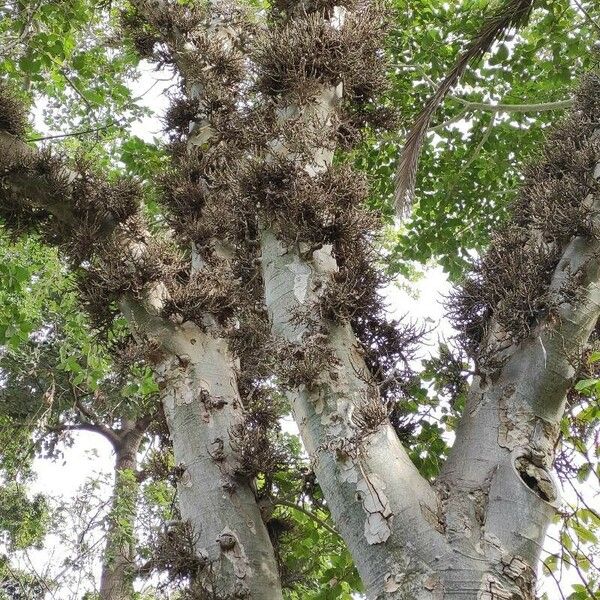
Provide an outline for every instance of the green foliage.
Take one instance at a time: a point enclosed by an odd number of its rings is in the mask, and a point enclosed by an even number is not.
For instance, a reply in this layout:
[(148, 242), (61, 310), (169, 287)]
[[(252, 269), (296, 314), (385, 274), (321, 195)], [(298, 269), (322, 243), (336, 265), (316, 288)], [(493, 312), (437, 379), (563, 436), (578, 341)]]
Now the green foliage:
[[(600, 480), (600, 446), (598, 442), (598, 430), (600, 423), (600, 378), (589, 376), (578, 381), (569, 395), (567, 412), (561, 423), (561, 444), (557, 465), (557, 470), (565, 491), (564, 508), (556, 517), (558, 551), (548, 554), (544, 561), (544, 572), (558, 582), (566, 573), (571, 580), (575, 579), (579, 582), (573, 584), (569, 600), (600, 598), (600, 582), (597, 565), (600, 558), (600, 515), (597, 510), (594, 494), (589, 492), (596, 489)], [(599, 351), (591, 351), (583, 370), (589, 375), (598, 374)]]
[(30, 600), (34, 598), (41, 598), (44, 592), (47, 588), (47, 584), (42, 577), (36, 576), (11, 566), (7, 557), (0, 555), (0, 600)]
[(113, 125), (123, 126), (142, 113), (126, 81), (136, 74), (133, 70), (138, 62), (136, 55), (125, 46), (115, 42), (114, 31), (108, 25), (119, 17), (117, 12), (97, 3), (86, 0), (62, 0), (58, 2), (44, 0), (40, 3), (20, 2), (18, 10), (11, 10), (8, 5), (0, 9), (0, 36), (5, 42), (5, 51), (0, 53), (0, 71), (19, 82), (29, 92), (46, 98), (45, 114), (48, 124), (59, 128), (66, 125), (70, 128), (105, 128), (114, 133)]
[[(437, 129), (424, 150), (418, 174), (415, 211), (400, 232), (391, 236), (389, 244), (394, 248), (389, 258), (391, 271), (406, 273), (411, 261), (423, 263), (435, 258), (455, 280), (463, 273), (473, 250), (480, 251), (503, 219), (519, 181), (522, 164), (538, 152), (545, 128), (561, 116), (561, 111), (489, 112), (468, 103), (499, 104), (537, 104), (568, 99), (577, 77), (590, 68), (593, 58), (590, 50), (597, 39), (600, 8), (596, 2), (583, 0), (581, 11), (567, 0), (537, 2), (529, 24), (495, 50), (478, 68), (469, 69), (461, 81), (461, 86), (451, 94), (439, 111), (433, 126), (449, 123)], [(388, 50), (392, 64), (390, 101), (401, 110), (405, 130), (443, 77), (450, 69), (459, 53), (480, 26), (482, 15), (488, 11), (487, 3), (472, 1), (449, 3), (423, 1), (407, 3), (397, 0), (398, 24), (391, 36)], [(402, 131), (384, 138), (373, 135), (356, 157), (356, 163), (373, 177), (372, 205), (391, 218), (393, 183), (398, 147), (403, 138)]]
[(111, 540), (111, 546), (106, 557), (109, 564), (114, 559), (114, 555), (111, 555), (111, 551), (118, 552), (120, 548), (126, 545), (133, 545), (135, 541), (134, 526), (134, 520), (137, 508), (137, 500), (139, 485), (136, 477), (136, 473), (131, 469), (122, 469), (116, 472), (116, 481), (114, 489), (115, 499), (109, 518), (116, 526), (115, 533)]
[(60, 280), (60, 267), (54, 250), (42, 246), (34, 239), (23, 239), (13, 245), (0, 228), (0, 251), (4, 258), (0, 266), (0, 277), (2, 284), (0, 291), (0, 344), (14, 349), (27, 340), (32, 331), (41, 323), (40, 312), (43, 305), (51, 298), (58, 299), (62, 290), (57, 285), (57, 275)]
[[(329, 533), (304, 514), (296, 512), (293, 516), (294, 528), (283, 540), (288, 544), (282, 558), (284, 566), (284, 578), (286, 569), (302, 573), (287, 583), (290, 587), (286, 592), (285, 597), (290, 600), (352, 600), (354, 594), (363, 588), (351, 558), (341, 539)], [(315, 516), (319, 516), (320, 511), (315, 511)]]
[[(330, 522), (328, 510), (319, 501), (320, 490), (313, 498), (313, 503), (308, 503), (300, 498), (292, 503), (304, 508), (306, 512), (287, 506), (282, 506), (276, 510), (270, 526), (270, 531), (283, 526), (283, 531), (275, 544), (281, 565), (286, 599), (292, 600), (351, 600), (354, 594), (362, 590), (362, 584), (347, 548), (339, 536), (323, 526), (322, 522)], [(279, 481), (284, 478), (283, 473)]]
[(32, 499), (28, 498), (25, 488), (16, 482), (12, 482), (5, 485), (0, 485), (0, 533), (2, 538), (2, 543), (7, 544), (9, 549), (16, 550), (27, 548), (32, 546), (41, 547), (49, 520), (48, 508), (43, 495), (37, 495)]

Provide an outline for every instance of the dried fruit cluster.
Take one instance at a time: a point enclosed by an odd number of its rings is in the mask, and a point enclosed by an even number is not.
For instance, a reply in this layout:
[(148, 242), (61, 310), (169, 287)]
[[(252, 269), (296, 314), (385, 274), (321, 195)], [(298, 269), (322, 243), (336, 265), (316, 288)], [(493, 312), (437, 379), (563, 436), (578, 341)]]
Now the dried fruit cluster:
[(245, 168), (248, 152), (261, 136), (261, 129), (270, 112), (250, 105), (247, 66), (242, 50), (251, 29), (239, 11), (231, 11), (202, 16), (204, 27), (179, 28), (182, 39), (171, 39), (161, 50), (161, 59), (177, 66), (182, 77), (180, 93), (165, 116), (165, 126), (171, 137), (172, 169), (161, 179), (162, 203), (166, 210), (167, 219), (192, 267), (169, 286), (169, 296), (162, 314), (174, 319), (191, 320), (202, 328), (207, 320), (213, 322), (214, 333), (229, 338), (231, 349), (239, 360), (238, 385), (244, 407), (244, 420), (230, 432), (233, 447), (239, 459), (236, 476), (253, 479), (259, 471), (268, 475), (282, 468), (289, 458), (278, 436), (278, 420), (282, 411), (277, 393), (268, 380), (271, 376), (268, 325), (262, 299), (263, 290), (258, 260), (258, 222), (252, 202), (240, 195), (239, 175)]
[(257, 73), (255, 89), (264, 106), (271, 106), (271, 116), (262, 120), (264, 142), (254, 150), (254, 156), (240, 180), (240, 197), (251, 199), (257, 210), (261, 224), (275, 233), (279, 239), (297, 250), (303, 260), (310, 262), (314, 251), (330, 244), (339, 269), (319, 290), (317, 303), (294, 317), (310, 327), (301, 342), (279, 348), (277, 362), (279, 375), (286, 386), (313, 385), (334, 366), (335, 360), (326, 343), (327, 329), (333, 323), (351, 323), (363, 346), (371, 377), (382, 384), (382, 396), (389, 401), (406, 395), (406, 382), (389, 374), (407, 368), (417, 336), (406, 334), (410, 330), (387, 322), (380, 295), (385, 278), (378, 268), (374, 241), (379, 227), (378, 219), (364, 207), (369, 187), (365, 178), (339, 159), (325, 169), (321, 167), (324, 156), (354, 146), (360, 139), (358, 133), (366, 124), (394, 126), (394, 121), (378, 100), (386, 91), (384, 46), (386, 31), (386, 12), (383, 6), (363, 5), (347, 10), (336, 3), (297, 3), (275, 3), (272, 13), (273, 22), (265, 34), (256, 41), (253, 59)]
[[(134, 179), (124, 177), (108, 182), (81, 158), (70, 161), (47, 150), (37, 152), (18, 142), (14, 147), (17, 151), (0, 158), (0, 216), (7, 227), (17, 235), (27, 231), (34, 231), (47, 243), (58, 246), (76, 273), (76, 284), (81, 293), (83, 302), (97, 327), (103, 329), (110, 326), (118, 308), (118, 302), (125, 297), (143, 301), (148, 290), (159, 282), (173, 285), (177, 282), (183, 267), (180, 257), (168, 240), (149, 235), (148, 227), (141, 212), (142, 188)], [(14, 109), (13, 104), (0, 101), (2, 107), (9, 106)], [(3, 114), (0, 118), (3, 123), (10, 115)]]

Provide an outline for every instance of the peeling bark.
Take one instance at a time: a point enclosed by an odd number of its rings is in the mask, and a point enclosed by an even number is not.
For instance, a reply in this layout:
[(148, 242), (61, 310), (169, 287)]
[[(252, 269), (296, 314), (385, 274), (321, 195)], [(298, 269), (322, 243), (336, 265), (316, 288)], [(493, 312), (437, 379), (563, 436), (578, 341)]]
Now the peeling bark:
[[(600, 315), (600, 243), (597, 238), (580, 236), (573, 239), (565, 248), (553, 276), (550, 289), (559, 302), (557, 312), (544, 320), (520, 343), (503, 349), (504, 365), (491, 377), (485, 374), (475, 378), (450, 456), (441, 473), (440, 482), (448, 492), (444, 507), (448, 531), (455, 543), (471, 555), (478, 555), (488, 563), (479, 569), (487, 583), (483, 598), (533, 598), (536, 570), (547, 528), (560, 502), (558, 486), (552, 468), (567, 391), (572, 383), (577, 361)], [(575, 274), (580, 278), (580, 292), (574, 301), (568, 302), (562, 296), (565, 280)], [(449, 569), (445, 578), (446, 589), (459, 591), (464, 584)], [(500, 331), (492, 326), (488, 344), (496, 344)], [(593, 228), (597, 231), (600, 221), (595, 207)], [(600, 164), (589, 174), (597, 180), (600, 175)], [(473, 498), (480, 498), (479, 511)]]
[[(178, 498), (182, 518), (190, 522), (196, 537), (196, 553), (206, 564), (199, 582), (202, 590), (219, 598), (278, 599), (282, 597), (281, 584), (272, 546), (256, 500), (253, 482), (241, 474), (238, 451), (232, 447), (231, 432), (244, 422), (243, 408), (237, 384), (236, 363), (221, 330), (212, 315), (206, 314), (200, 327), (188, 321), (176, 327), (143, 314), (141, 321), (147, 334), (159, 340), (167, 355), (158, 368), (164, 408), (173, 445), (175, 462), (182, 471), (178, 487)], [(187, 76), (199, 60), (197, 48), (175, 27), (166, 26), (163, 19), (165, 7), (163, 2), (135, 2), (139, 11), (163, 33), (178, 67), (186, 82), (188, 98), (204, 102), (205, 89), (201, 83)], [(202, 34), (229, 50), (237, 32), (229, 26), (223, 26), (217, 2), (207, 7), (206, 23)], [(210, 144), (215, 132), (209, 119), (205, 118), (189, 123), (188, 147)], [(192, 246), (192, 271), (201, 271), (205, 265), (204, 257)], [(222, 241), (215, 241), (215, 254), (225, 259), (230, 257)], [(141, 312), (137, 310), (138, 323)]]
[[(309, 388), (305, 385), (290, 394), (295, 420), (338, 529), (349, 547), (370, 597), (396, 597), (401, 598), (409, 588), (414, 595), (432, 573), (425, 561), (431, 554), (445, 545), (440, 533), (430, 526), (428, 515), (437, 513), (437, 499), (435, 493), (414, 467), (387, 419), (380, 428), (365, 439), (360, 438), (360, 429), (352, 416), (367, 404), (373, 392), (359, 346), (349, 325), (327, 324), (327, 342), (334, 352), (337, 364), (330, 373), (323, 373), (318, 382)], [(321, 286), (315, 282), (332, 271), (321, 271), (321, 265), (333, 265), (329, 249), (324, 248), (312, 262), (303, 261), (290, 249), (284, 250), (272, 234), (265, 232), (263, 236), (263, 263), (267, 305), (272, 319), (274, 333), (289, 341), (299, 341), (306, 328), (292, 323), (290, 317), (300, 305), (294, 289), (298, 287), (297, 269), (289, 266), (303, 264), (303, 278), (310, 273), (302, 287), (305, 306)], [(435, 598), (429, 592), (421, 590), (414, 598)]]

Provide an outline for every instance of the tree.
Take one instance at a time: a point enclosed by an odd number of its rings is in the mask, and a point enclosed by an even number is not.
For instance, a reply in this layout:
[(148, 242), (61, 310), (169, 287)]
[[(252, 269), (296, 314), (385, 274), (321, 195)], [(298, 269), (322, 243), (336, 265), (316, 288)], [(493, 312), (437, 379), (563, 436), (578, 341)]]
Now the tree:
[[(545, 532), (560, 504), (552, 469), (561, 439), (576, 445), (594, 433), (598, 413), (590, 414), (588, 428), (571, 435), (588, 401), (569, 391), (578, 376), (580, 393), (596, 386), (589, 340), (600, 315), (597, 210), (599, 77), (595, 70), (584, 76), (567, 117), (548, 137), (536, 166), (528, 168), (510, 216), (496, 230), (486, 253), (457, 289), (451, 310), (467, 360), (449, 357), (428, 367), (438, 386), (454, 373), (457, 393), (450, 415), (460, 420), (451, 450), (427, 418), (414, 419), (414, 404), (427, 401), (411, 363), (419, 331), (409, 323), (391, 323), (385, 318), (380, 291), (386, 277), (378, 262), (378, 232), (383, 218), (369, 207), (368, 182), (351, 164), (378, 165), (379, 137), (393, 124), (398, 92), (385, 76), (387, 34), (399, 33), (384, 4), (273, 1), (269, 6), (136, 1), (121, 8), (118, 45), (93, 4), (73, 4), (68, 21), (52, 3), (38, 23), (34, 6), (19, 4), (6, 9), (12, 79), (22, 72), (34, 94), (46, 67), (57, 89), (50, 96), (63, 104), (56, 122), (77, 124), (82, 113), (74, 97), (106, 118), (113, 107), (125, 108), (122, 78), (136, 62), (128, 44), (178, 77), (178, 91), (164, 121), (170, 140), (161, 152), (147, 148), (131, 137), (117, 150), (109, 145), (64, 144), (64, 156), (28, 145), (22, 98), (4, 81), (0, 89), (0, 210), (4, 223), (15, 235), (32, 234), (59, 248), (99, 344), (111, 351), (126, 341), (133, 363), (140, 362), (152, 372), (173, 449), (179, 521), (162, 542), (168, 548), (167, 568), (188, 581), (190, 598), (276, 599), (284, 597), (285, 549), (279, 548), (277, 503), (341, 535), (370, 598), (533, 598)], [(280, 416), (291, 410), (318, 485), (310, 494), (277, 427)], [(127, 415), (117, 415), (118, 432), (143, 432), (158, 417), (142, 405), (140, 431)], [(382, 151), (375, 188), (384, 192), (369, 204), (384, 204), (392, 168)], [(73, 401), (88, 424), (104, 429), (113, 416)], [(579, 32), (591, 38), (595, 11), (582, 4)], [(439, 473), (427, 472), (420, 443), (442, 463)], [(113, 118), (78, 134), (126, 127)], [(131, 589), (120, 584), (102, 598), (131, 598)], [(436, 15), (426, 1), (412, 21), (417, 32), (424, 15)], [(584, 593), (597, 594), (595, 577), (584, 578)], [(457, 99), (458, 104), (476, 110), (485, 101)], [(135, 468), (135, 450), (128, 448), (126, 470)], [(494, 120), (476, 147), (478, 153), (488, 141)], [(474, 370), (467, 394), (462, 370)], [(308, 509), (297, 502), (299, 491), (310, 499)], [(568, 393), (572, 422), (563, 420)], [(100, 50), (98, 40), (108, 40), (116, 49)], [(97, 81), (106, 73), (108, 94)], [(581, 565), (579, 547), (570, 558)]]
[[(149, 371), (138, 361), (114, 362), (118, 356), (128, 351), (127, 343), (114, 347), (111, 358), (97, 347), (89, 330), (84, 327), (85, 317), (77, 307), (77, 299), (69, 290), (67, 278), (60, 273), (60, 264), (54, 255), (39, 249), (31, 242), (13, 248), (15, 259), (7, 270), (5, 309), (15, 318), (26, 294), (29, 300), (26, 312), (17, 321), (18, 342), (8, 337), (8, 346), (13, 342), (14, 349), (2, 357), (3, 385), (0, 394), (2, 410), (3, 477), (7, 482), (4, 492), (12, 497), (14, 486), (25, 499), (8, 503), (27, 505), (27, 497), (23, 492), (30, 474), (31, 462), (37, 451), (47, 458), (60, 456), (60, 444), (72, 444), (72, 432), (92, 432), (100, 435), (109, 442), (115, 454), (113, 496), (106, 534), (107, 538), (100, 590), (102, 598), (122, 597), (123, 592), (131, 596), (135, 553), (133, 532), (136, 510), (138, 453), (152, 433), (156, 434), (162, 423), (156, 414), (156, 390)], [(38, 509), (36, 518), (5, 515), (10, 521), (22, 526), (48, 516)], [(28, 284), (32, 279), (27, 264), (45, 268), (46, 276), (40, 276), (33, 290)], [(32, 544), (26, 540), (12, 545), (22, 549)], [(31, 330), (35, 333), (23, 340), (19, 337)], [(52, 296), (47, 294), (51, 280)], [(123, 404), (123, 394), (129, 399)], [(3, 528), (10, 531), (6, 523)]]

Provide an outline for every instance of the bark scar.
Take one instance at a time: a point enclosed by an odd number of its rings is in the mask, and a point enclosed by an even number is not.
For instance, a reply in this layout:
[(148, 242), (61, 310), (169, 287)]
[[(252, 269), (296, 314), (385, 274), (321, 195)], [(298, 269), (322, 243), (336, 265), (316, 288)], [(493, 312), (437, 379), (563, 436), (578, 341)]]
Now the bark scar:
[(364, 527), (364, 533), (368, 543), (372, 545), (385, 542), (391, 534), (391, 526), (394, 514), (391, 509), (389, 501), (384, 492), (385, 485), (376, 474), (371, 474), (367, 476), (361, 467), (363, 478), (357, 483), (356, 487), (357, 491), (356, 496), (361, 503), (364, 510), (367, 514), (367, 518)]

